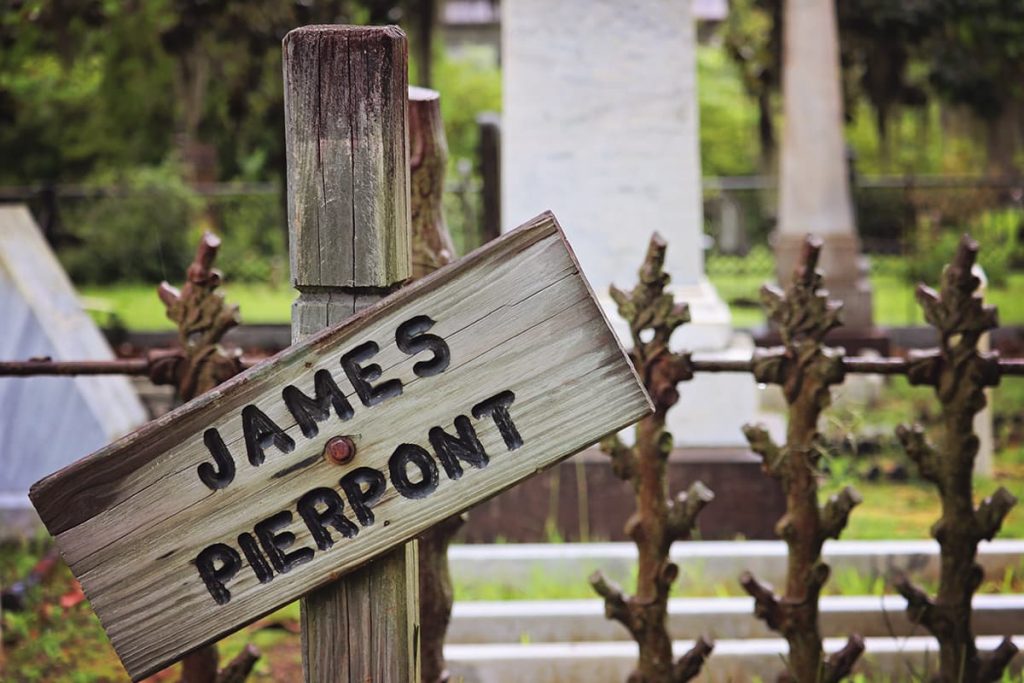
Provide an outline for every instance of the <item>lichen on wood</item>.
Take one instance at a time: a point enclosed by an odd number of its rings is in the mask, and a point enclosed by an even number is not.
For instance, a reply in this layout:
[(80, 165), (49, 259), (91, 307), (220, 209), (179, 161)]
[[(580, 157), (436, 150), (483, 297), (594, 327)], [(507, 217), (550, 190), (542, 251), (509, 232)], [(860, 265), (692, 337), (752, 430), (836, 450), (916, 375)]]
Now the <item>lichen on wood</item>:
[(636, 595), (627, 596), (621, 587), (597, 572), (589, 578), (594, 590), (604, 598), (606, 616), (621, 623), (639, 644), (639, 662), (629, 679), (629, 683), (680, 683), (696, 678), (713, 645), (703, 637), (683, 656), (674, 661), (671, 638), (667, 629), (667, 602), (672, 584), (678, 576), (678, 567), (668, 559), (672, 543), (690, 537), (700, 511), (713, 499), (713, 493), (698, 480), (687, 491), (669, 499), (666, 465), (673, 443), (672, 435), (665, 429), (666, 413), (679, 399), (677, 383), (693, 378), (689, 354), (670, 351), (669, 342), (673, 332), (690, 319), (687, 304), (675, 302), (665, 290), (670, 278), (663, 268), (667, 245), (657, 233), (652, 237), (639, 274), (639, 285), (627, 292), (612, 286), (610, 292), (621, 316), (629, 323), (633, 344), (630, 356), (654, 404), (654, 413), (637, 423), (635, 445), (627, 446), (616, 434), (603, 440), (600, 448), (611, 457), (614, 474), (632, 484), (638, 508), (626, 523), (626, 532), (637, 545), (639, 562)]
[(978, 291), (981, 281), (974, 271), (978, 248), (977, 243), (965, 235), (951, 264), (944, 269), (939, 292), (920, 284), (916, 295), (928, 321), (940, 334), (940, 348), (912, 355), (908, 375), (911, 384), (933, 386), (941, 405), (941, 431), (935, 444), (929, 442), (921, 425), (901, 425), (896, 432), (909, 457), (916, 463), (922, 477), (936, 485), (941, 501), (941, 517), (932, 528), (932, 534), (940, 544), (941, 568), (938, 592), (934, 599), (902, 575), (895, 582), (897, 590), (907, 599), (910, 619), (926, 628), (940, 643), (939, 671), (936, 680), (945, 683), (984, 683), (1001, 680), (1003, 671), (1018, 650), (1008, 636), (992, 653), (978, 653), (971, 627), (971, 598), (983, 580), (983, 568), (975, 561), (979, 541), (992, 539), (999, 530), (1003, 520), (1017, 500), (1002, 486), (975, 508), (973, 501), (973, 466), (980, 445), (973, 426), (975, 414), (984, 408), (986, 401), (984, 389), (999, 383), (1000, 371), (997, 354), (979, 351), (978, 343), (985, 332), (998, 326), (996, 307), (985, 305)]
[(781, 680), (809, 683), (835, 683), (848, 675), (865, 646), (860, 635), (852, 635), (845, 646), (828, 658), (824, 656), (818, 618), (818, 599), (831, 570), (820, 558), (825, 539), (838, 537), (861, 496), (849, 486), (821, 506), (818, 499), (819, 464), (824, 451), (817, 425), (820, 414), (831, 403), (830, 387), (844, 381), (843, 349), (826, 347), (823, 340), (827, 333), (840, 325), (841, 304), (832, 300), (822, 288), (822, 274), (816, 269), (822, 242), (808, 236), (791, 284), (784, 290), (767, 284), (762, 290), (762, 302), (768, 316), (779, 332), (784, 345), (755, 352), (752, 372), (759, 383), (780, 385), (788, 405), (787, 439), (784, 445), (775, 444), (763, 425), (746, 425), (743, 430), (753, 451), (761, 456), (765, 473), (780, 479), (786, 498), (786, 511), (775, 528), (789, 548), (784, 595), (778, 596), (747, 571), (740, 578), (741, 585), (755, 599), (755, 615), (786, 639), (790, 650)]

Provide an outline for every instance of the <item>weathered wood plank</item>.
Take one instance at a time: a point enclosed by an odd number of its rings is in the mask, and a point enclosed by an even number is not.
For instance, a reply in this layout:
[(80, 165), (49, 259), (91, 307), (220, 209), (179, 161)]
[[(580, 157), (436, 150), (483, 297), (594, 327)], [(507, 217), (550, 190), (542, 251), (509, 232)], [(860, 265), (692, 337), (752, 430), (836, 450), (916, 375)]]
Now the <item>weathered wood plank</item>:
[(293, 281), (296, 286), (391, 287), (409, 277), (408, 237), (393, 228), (397, 221), (408, 222), (408, 174), (406, 158), (406, 69), (392, 67), (405, 63), (406, 45), (404, 34), (397, 27), (308, 26), (289, 32), (284, 41), (285, 116), (288, 165), (288, 222), (293, 241), (291, 247)]
[[(321, 172), (320, 98), (321, 92), (319, 40), (292, 40), (290, 32), (283, 44), (284, 100), (287, 176), (287, 217), (290, 240), (289, 250), (293, 283), (299, 287), (320, 281), (320, 233), (321, 215), (326, 206), (325, 185)], [(332, 175), (332, 187), (351, 185), (351, 167), (336, 166)], [(351, 212), (334, 214), (336, 229), (345, 234), (352, 233)], [(347, 92), (347, 77), (328, 88), (328, 92)], [(338, 247), (346, 250), (336, 256), (348, 263), (352, 259), (350, 247)], [(334, 142), (339, 145), (347, 144), (348, 136), (339, 134)], [(349, 246), (352, 240), (343, 241)]]
[[(468, 508), (648, 413), (649, 403), (552, 216), (548, 213), (454, 264), (407, 287), (337, 327), (315, 335), (96, 454), (36, 484), (30, 496), (88, 596), (131, 676), (139, 678), (407, 541), (437, 521)], [(231, 597), (220, 605), (197, 569), (199, 553), (219, 542), (241, 551), (239, 538), (278, 513), (289, 519), (274, 533), (291, 532), (296, 538), (283, 552), (303, 554), (296, 566), (265, 569), (262, 584), (251, 562), (242, 557), (236, 574), (223, 582)], [(373, 521), (353, 515), (359, 491), (344, 491), (343, 512), (357, 532), (348, 539), (332, 529), (333, 547), (318, 550), (309, 526), (297, 513), (297, 500), (320, 487), (342, 493), (339, 480), (361, 468), (383, 472), (384, 492), (371, 508)], [(281, 397), (287, 385), (314, 397), (313, 377), (322, 370), (341, 387), (354, 413), (345, 421), (332, 412), (308, 438)], [(379, 389), (384, 381), (401, 380), (401, 394), (366, 407), (338, 362), (342, 356), (372, 340), (380, 351), (361, 365), (379, 364), (382, 377), (370, 380)], [(457, 436), (456, 417), (474, 430), (489, 459), (483, 468), (462, 462), (463, 476), (454, 479), (428, 436), (433, 426)], [(236, 466), (232, 483), (214, 491), (197, 476), (197, 467), (212, 460), (203, 433), (216, 428)], [(450, 351), (447, 367), (432, 375), (434, 350), (399, 344), (395, 329), (420, 315), (435, 321), (429, 329)], [(240, 413), (258, 408), (286, 434), (275, 439), (248, 429), (249, 441), (264, 443), (265, 461), (258, 467), (249, 464)], [(327, 438), (347, 434), (358, 444), (355, 460), (342, 467), (321, 457)], [(500, 428), (500, 414), (473, 406), (507, 391), (515, 396), (508, 409), (522, 443)], [(429, 484), (423, 486), (416, 467), (393, 455), (402, 442), (424, 448)]]

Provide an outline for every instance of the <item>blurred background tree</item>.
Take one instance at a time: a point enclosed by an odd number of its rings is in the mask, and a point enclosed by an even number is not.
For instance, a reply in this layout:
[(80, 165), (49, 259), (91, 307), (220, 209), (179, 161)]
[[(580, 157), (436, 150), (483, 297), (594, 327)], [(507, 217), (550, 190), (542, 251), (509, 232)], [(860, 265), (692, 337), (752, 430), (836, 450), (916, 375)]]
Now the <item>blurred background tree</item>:
[[(399, 23), (410, 37), (411, 81), (439, 89), (450, 149), (449, 218), (458, 246), (473, 244), (462, 236), (477, 221), (477, 114), (501, 108), (500, 58), (455, 48), (447, 38), (446, 8), (451, 0), (0, 0), (0, 189), (20, 186), (42, 198), (50, 187), (60, 190), (60, 220), (40, 222), (59, 226), (50, 236), (77, 283), (149, 280), (158, 271), (177, 272), (189, 259), (178, 236), (213, 226), (227, 238), (223, 267), (236, 278), (284, 283), (283, 192), (284, 155), (279, 42), (290, 27), (319, 22)], [(923, 175), (944, 174), (1019, 179), (1024, 139), (1024, 4), (1017, 0), (837, 0), (848, 143), (859, 174)], [(730, 0), (727, 17), (702, 23), (698, 59), (702, 163), (705, 176), (775, 176), (780, 115), (782, 0)], [(938, 231), (957, 232), (980, 220), (1009, 239), (1019, 225), (1013, 215), (985, 218), (993, 193), (971, 191), (938, 205), (935, 191), (924, 204), (901, 190), (857, 195), (858, 223), (865, 240), (892, 230), (894, 217), (903, 222), (905, 239), (931, 245)], [(774, 197), (765, 189), (756, 197), (739, 197), (750, 245), (758, 248), (774, 221)], [(156, 235), (159, 263), (144, 268), (135, 263), (138, 233)], [(165, 212), (129, 207), (115, 189), (123, 193), (159, 196)], [(213, 197), (202, 189), (212, 183), (256, 184), (257, 189)], [(100, 230), (123, 236), (100, 241)]]
[[(423, 65), (435, 22), (435, 4), (416, 0), (141, 0), (10, 0), (0, 5), (0, 147), (5, 163), (0, 170), (0, 184), (84, 180), (98, 170), (159, 164), (174, 153), (188, 179), (203, 182), (228, 179), (269, 180), (282, 176), (284, 163), (280, 44), (289, 29), (309, 23), (408, 23), (414, 63)], [(431, 79), (423, 70), (417, 72), (421, 84)]]

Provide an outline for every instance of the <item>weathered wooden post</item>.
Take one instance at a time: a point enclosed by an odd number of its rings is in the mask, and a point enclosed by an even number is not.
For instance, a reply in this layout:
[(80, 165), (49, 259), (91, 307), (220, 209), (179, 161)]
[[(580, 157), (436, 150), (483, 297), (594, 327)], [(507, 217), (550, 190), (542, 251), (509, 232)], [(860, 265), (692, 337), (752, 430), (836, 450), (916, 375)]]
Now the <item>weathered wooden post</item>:
[(412, 277), (420, 278), (454, 261), (455, 249), (445, 221), (443, 206), (445, 178), (447, 170), (448, 151), (440, 108), (440, 94), (436, 91), (420, 87), (409, 87), (410, 192)]
[[(421, 278), (452, 262), (455, 254), (443, 211), (444, 188), (448, 151), (441, 114), (439, 92), (425, 88), (409, 87), (410, 186), (412, 271), (414, 278)], [(419, 559), (419, 612), (421, 621), (420, 644), (421, 679), (423, 683), (443, 683), (449, 680), (443, 648), (454, 598), (447, 556), (448, 547), (464, 520), (464, 515), (454, 515), (431, 528), (417, 539)]]
[[(291, 31), (283, 41), (289, 233), (292, 280), (300, 295), (293, 305), (292, 342), (346, 319), (390, 292), (411, 275), (410, 267), (407, 140), (407, 41), (398, 27), (310, 26)], [(414, 543), (407, 543), (340, 581), (317, 590), (302, 601), (302, 646), (305, 680), (320, 683), (359, 681), (418, 681), (417, 563)]]

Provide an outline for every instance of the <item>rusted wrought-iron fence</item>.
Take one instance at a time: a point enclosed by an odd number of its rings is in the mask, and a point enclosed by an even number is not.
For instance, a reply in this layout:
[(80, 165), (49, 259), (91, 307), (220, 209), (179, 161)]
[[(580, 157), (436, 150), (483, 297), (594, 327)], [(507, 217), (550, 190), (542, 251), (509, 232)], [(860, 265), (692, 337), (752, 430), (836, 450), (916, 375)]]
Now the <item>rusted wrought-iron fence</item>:
[[(785, 585), (781, 597), (746, 571), (739, 580), (755, 602), (755, 615), (788, 641), (789, 652), (780, 681), (836, 683), (849, 675), (865, 647), (863, 637), (853, 633), (844, 647), (825, 658), (819, 625), (817, 600), (830, 572), (820, 555), (825, 539), (838, 537), (861, 498), (850, 486), (821, 505), (818, 494), (824, 443), (818, 431), (819, 419), (831, 401), (831, 387), (841, 385), (849, 372), (907, 376), (911, 384), (934, 386), (941, 406), (941, 433), (935, 446), (927, 442), (923, 426), (901, 426), (896, 434), (923, 477), (937, 485), (943, 514), (932, 530), (942, 557), (938, 594), (934, 599), (904, 577), (893, 577), (894, 588), (907, 599), (909, 620), (926, 628), (940, 643), (938, 682), (977, 683), (999, 680), (1017, 649), (1008, 635), (994, 651), (979, 654), (970, 625), (972, 597), (984, 578), (976, 559), (978, 541), (992, 539), (1017, 499), (1002, 487), (975, 508), (972, 470), (980, 442), (974, 431), (974, 415), (985, 407), (985, 388), (997, 384), (1002, 376), (1024, 375), (1022, 359), (1005, 360), (979, 349), (980, 336), (997, 326), (995, 308), (984, 304), (980, 295), (981, 279), (975, 269), (979, 245), (965, 234), (952, 263), (944, 269), (939, 291), (921, 284), (916, 292), (927, 321), (939, 331), (940, 347), (901, 358), (863, 359), (845, 357), (843, 349), (826, 346), (825, 335), (841, 325), (841, 304), (830, 299), (817, 266), (821, 242), (808, 236), (801, 261), (785, 291), (767, 284), (762, 290), (762, 306), (781, 337), (781, 346), (757, 350), (749, 360), (735, 361), (670, 352), (666, 343), (673, 329), (688, 320), (687, 308), (663, 292), (668, 279), (662, 268), (666, 244), (655, 234), (639, 272), (640, 285), (627, 293), (613, 287), (611, 293), (630, 326), (634, 344), (632, 357), (654, 401), (665, 410), (678, 399), (677, 386), (700, 372), (746, 372), (760, 383), (780, 385), (788, 406), (786, 442), (776, 445), (763, 425), (748, 425), (743, 429), (752, 449), (762, 457), (764, 471), (782, 482), (787, 507), (775, 530), (789, 548)], [(598, 573), (590, 581), (605, 600), (607, 617), (623, 623), (640, 646), (640, 662), (633, 679), (663, 683), (683, 682), (696, 674), (712, 646), (705, 641), (673, 666), (665, 600), (676, 572), (667, 558), (672, 541), (685, 537), (702, 502), (711, 496), (700, 486), (669, 502), (663, 468), (673, 440), (656, 414), (638, 427), (635, 447), (626, 447), (615, 436), (601, 445), (611, 456), (616, 474), (633, 482), (638, 508), (626, 525), (641, 554), (636, 595), (630, 598)]]
[[(939, 681), (996, 681), (1017, 650), (1008, 637), (994, 652), (978, 653), (970, 627), (971, 598), (984, 577), (975, 557), (979, 541), (993, 538), (1016, 499), (1003, 488), (975, 507), (971, 472), (978, 447), (972, 417), (985, 406), (985, 390), (1005, 377), (1024, 377), (1024, 358), (1004, 359), (978, 348), (983, 334), (997, 327), (996, 311), (982, 302), (976, 268), (978, 244), (965, 235), (951, 264), (945, 268), (938, 291), (922, 285), (916, 293), (926, 319), (939, 333), (940, 347), (902, 357), (856, 358), (826, 344), (825, 334), (840, 324), (840, 306), (821, 289), (822, 275), (816, 268), (819, 244), (810, 237), (792, 282), (784, 291), (767, 285), (762, 291), (762, 305), (781, 337), (781, 346), (757, 350), (750, 359), (736, 360), (669, 350), (667, 341), (671, 331), (687, 320), (685, 307), (663, 291), (666, 282), (661, 265), (667, 246), (655, 237), (640, 272), (641, 285), (628, 292), (612, 292), (634, 335), (633, 357), (654, 399), (668, 411), (683, 383), (702, 372), (750, 372), (760, 383), (780, 385), (789, 407), (786, 443), (776, 445), (762, 426), (751, 425), (744, 429), (753, 450), (762, 456), (766, 473), (782, 480), (788, 507), (776, 530), (790, 548), (787, 580), (781, 597), (746, 573), (740, 581), (755, 599), (756, 614), (791, 644), (785, 676), (792, 680), (837, 681), (849, 672), (863, 649), (863, 640), (856, 635), (833, 657), (824, 658), (817, 614), (818, 595), (829, 574), (820, 554), (824, 539), (837, 537), (861, 497), (848, 488), (821, 506), (817, 496), (822, 440), (816, 426), (829, 401), (831, 387), (841, 385), (847, 374), (905, 375), (911, 384), (933, 386), (940, 405), (940, 430), (933, 445), (920, 425), (899, 427), (897, 436), (925, 479), (937, 485), (942, 513), (932, 532), (941, 547), (942, 567), (937, 595), (933, 598), (904, 577), (893, 577), (893, 587), (907, 599), (909, 617), (934, 635), (940, 644)], [(663, 671), (666, 680), (689, 680), (712, 648), (707, 641), (676, 663), (661, 661), (670, 639), (665, 629), (665, 602), (675, 573), (666, 558), (672, 542), (686, 537), (696, 515), (711, 494), (700, 486), (670, 501), (663, 471), (665, 448), (670, 439), (657, 416), (638, 433), (637, 446), (627, 447), (613, 438), (603, 444), (619, 474), (633, 482), (641, 512), (630, 520), (631, 533), (648, 565), (632, 599), (598, 575), (591, 580), (608, 605), (607, 614), (625, 625), (651, 657), (644, 671)], [(201, 243), (181, 291), (162, 285), (159, 295), (179, 329), (179, 348), (151, 351), (141, 358), (86, 362), (39, 359), (0, 362), (0, 376), (71, 374), (120, 374), (149, 376), (155, 383), (175, 385), (185, 401), (255, 362), (220, 346), (221, 336), (237, 322), (237, 311), (215, 293), (220, 277), (211, 267), (220, 242), (208, 235)], [(650, 341), (640, 333), (654, 330)], [(443, 638), (443, 626), (433, 639)]]

